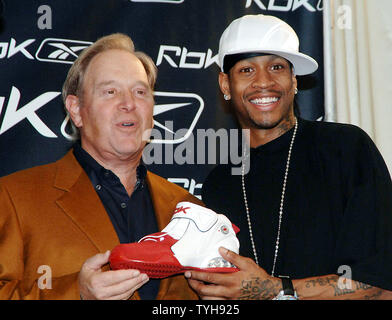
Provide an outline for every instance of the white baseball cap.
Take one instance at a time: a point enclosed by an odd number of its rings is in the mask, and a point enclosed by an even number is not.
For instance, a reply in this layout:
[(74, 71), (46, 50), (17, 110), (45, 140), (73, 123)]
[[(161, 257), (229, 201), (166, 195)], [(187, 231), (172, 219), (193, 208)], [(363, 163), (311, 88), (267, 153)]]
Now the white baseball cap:
[(299, 40), (297, 35), (293, 29), (287, 23), (276, 17), (260, 14), (256, 15), (246, 15), (231, 22), (221, 36), (219, 44), (219, 64), (222, 72), (224, 72), (224, 64), (226, 56), (231, 55), (249, 53), (271, 54), (280, 56), (286, 59), (292, 63), (295, 75), (303, 75), (310, 74), (317, 70), (318, 64), (314, 59), (309, 56), (299, 52)]

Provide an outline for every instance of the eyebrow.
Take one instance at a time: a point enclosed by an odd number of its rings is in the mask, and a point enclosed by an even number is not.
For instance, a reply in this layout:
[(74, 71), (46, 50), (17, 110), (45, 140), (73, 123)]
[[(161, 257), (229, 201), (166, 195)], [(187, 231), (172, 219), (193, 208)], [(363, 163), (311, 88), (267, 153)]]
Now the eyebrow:
[[(104, 80), (99, 82), (95, 85), (95, 88), (97, 88), (112, 85), (120, 83), (116, 80)], [(149, 88), (149, 86), (146, 82), (138, 80), (133, 84), (137, 86), (140, 85), (144, 87)]]
[(95, 87), (100, 87), (109, 85), (114, 84), (117, 82), (114, 80), (103, 80), (105, 81), (101, 81), (96, 84)]

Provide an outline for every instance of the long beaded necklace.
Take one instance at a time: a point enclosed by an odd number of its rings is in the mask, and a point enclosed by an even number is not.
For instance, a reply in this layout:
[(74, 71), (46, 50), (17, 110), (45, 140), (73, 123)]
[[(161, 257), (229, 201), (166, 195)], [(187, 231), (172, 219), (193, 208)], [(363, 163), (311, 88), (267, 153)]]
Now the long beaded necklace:
[[(279, 218), (277, 236), (276, 240), (274, 257), (272, 270), (271, 275), (274, 276), (276, 263), (279, 249), (280, 238), (281, 226), (283, 214), (284, 201), (286, 188), (291, 156), (292, 150), (296, 135), (298, 127), (298, 122), (295, 117), (295, 123), (293, 135), (290, 143), (286, 165), (281, 195), (279, 214)], [(259, 265), (258, 258), (254, 241), (248, 203), (247, 199), (244, 174), (245, 168), (245, 161), (242, 166), (242, 173), (241, 177), (244, 202), (246, 211), (247, 219), (249, 230), (251, 243), (255, 259), (255, 263)]]

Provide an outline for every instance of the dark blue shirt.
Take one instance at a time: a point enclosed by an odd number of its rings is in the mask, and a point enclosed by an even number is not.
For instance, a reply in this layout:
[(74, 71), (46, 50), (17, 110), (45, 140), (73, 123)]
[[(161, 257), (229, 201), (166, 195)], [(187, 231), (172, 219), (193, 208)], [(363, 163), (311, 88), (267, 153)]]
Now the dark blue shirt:
[[(74, 145), (74, 155), (88, 176), (108, 214), (119, 239), (120, 243), (127, 243), (136, 242), (146, 235), (154, 233), (159, 231), (151, 198), (146, 181), (147, 168), (141, 163), (137, 168), (137, 181), (133, 192), (130, 197), (125, 188), (118, 177), (111, 171), (104, 168), (80, 146), (80, 142)], [(155, 299), (159, 288), (159, 280), (154, 279), (150, 279), (150, 281), (137, 291), (142, 299)]]

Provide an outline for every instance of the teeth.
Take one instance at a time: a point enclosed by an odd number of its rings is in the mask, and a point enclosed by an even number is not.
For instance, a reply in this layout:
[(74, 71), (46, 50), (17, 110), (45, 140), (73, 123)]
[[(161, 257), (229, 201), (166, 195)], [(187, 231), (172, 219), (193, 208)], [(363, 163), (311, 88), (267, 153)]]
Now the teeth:
[(280, 99), (276, 97), (265, 97), (263, 98), (259, 98), (251, 100), (250, 102), (254, 104), (268, 104), (276, 102)]
[(133, 123), (123, 123), (122, 126), (127, 126), (128, 127), (133, 126)]

